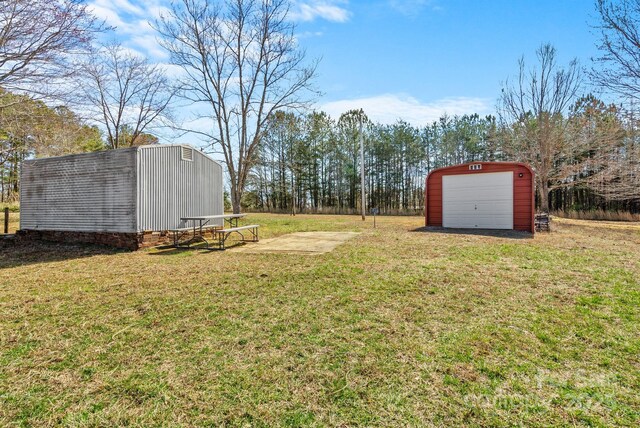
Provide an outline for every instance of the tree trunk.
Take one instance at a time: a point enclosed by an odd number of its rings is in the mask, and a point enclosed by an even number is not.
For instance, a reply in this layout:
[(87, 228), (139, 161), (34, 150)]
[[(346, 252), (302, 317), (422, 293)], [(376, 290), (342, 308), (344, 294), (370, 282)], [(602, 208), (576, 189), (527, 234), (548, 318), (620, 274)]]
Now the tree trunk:
[(291, 215), (295, 216), (296, 214), (296, 199), (295, 195), (296, 195), (293, 171), (291, 171)]
[(539, 180), (540, 200), (540, 204), (539, 211), (544, 212), (549, 212), (549, 188), (547, 180), (542, 179)]
[(233, 212), (233, 214), (241, 214), (241, 202), (242, 192), (241, 187), (238, 186), (235, 180), (235, 177), (232, 177), (231, 184), (231, 190), (230, 194)]

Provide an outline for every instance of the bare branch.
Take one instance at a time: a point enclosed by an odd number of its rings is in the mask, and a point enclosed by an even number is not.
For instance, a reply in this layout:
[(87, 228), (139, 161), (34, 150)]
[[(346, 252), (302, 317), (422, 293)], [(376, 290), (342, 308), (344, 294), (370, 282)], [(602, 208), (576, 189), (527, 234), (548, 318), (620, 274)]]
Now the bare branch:
[(519, 59), (519, 71), (515, 85), (508, 81), (504, 82), (499, 106), (502, 120), (510, 138), (504, 149), (513, 159), (526, 162), (534, 166), (543, 211), (548, 209), (548, 193), (559, 185), (556, 176), (557, 157), (562, 153), (566, 140), (566, 123), (564, 116), (580, 89), (582, 80), (579, 66), (576, 60), (572, 60), (566, 68), (559, 67), (556, 62), (556, 49), (549, 44), (544, 44), (536, 51), (537, 67), (526, 70), (524, 58)]
[[(170, 14), (161, 18), (157, 25), (164, 47), (171, 53), (171, 62), (184, 70), (180, 95), (184, 99), (200, 104), (206, 113), (200, 117), (208, 117), (215, 132), (207, 142), (222, 152), (230, 177), (233, 208), (237, 213), (240, 209), (240, 200), (269, 116), (277, 110), (285, 108), (296, 109), (308, 106), (315, 92), (311, 85), (315, 72), (315, 65), (305, 67), (305, 53), (298, 48), (294, 35), (294, 25), (287, 19), (289, 0), (229, 0), (213, 3), (202, 0), (181, 0), (172, 6)], [(209, 136), (208, 132), (193, 129), (194, 133)]]
[(600, 31), (601, 38), (599, 48), (601, 56), (595, 59), (595, 63), (589, 75), (595, 83), (614, 93), (636, 101), (640, 96), (640, 0), (630, 0), (619, 2), (607, 0), (596, 0), (596, 8), (599, 15), (600, 21), (596, 28)]
[(107, 134), (107, 142), (111, 148), (135, 145), (140, 137), (153, 123), (169, 116), (169, 106), (176, 92), (159, 66), (151, 64), (147, 60), (129, 52), (118, 44), (109, 44), (92, 53), (83, 66), (82, 78), (80, 87), (86, 109), (105, 129)]
[(80, 55), (87, 53), (96, 34), (108, 29), (89, 12), (87, 3), (79, 0), (0, 0), (0, 87), (12, 92), (26, 92), (32, 96), (51, 97), (59, 95), (65, 80), (74, 75), (76, 71), (75, 62)]

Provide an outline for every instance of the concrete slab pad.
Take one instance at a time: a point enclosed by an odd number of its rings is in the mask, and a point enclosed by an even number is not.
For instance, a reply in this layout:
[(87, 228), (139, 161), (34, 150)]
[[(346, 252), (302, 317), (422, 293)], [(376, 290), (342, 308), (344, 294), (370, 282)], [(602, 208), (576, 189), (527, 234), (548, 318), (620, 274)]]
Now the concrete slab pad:
[(231, 251), (251, 253), (267, 253), (312, 254), (322, 254), (331, 251), (341, 244), (358, 235), (358, 232), (298, 232), (274, 238), (261, 240), (257, 243), (247, 243), (247, 245), (232, 248)]

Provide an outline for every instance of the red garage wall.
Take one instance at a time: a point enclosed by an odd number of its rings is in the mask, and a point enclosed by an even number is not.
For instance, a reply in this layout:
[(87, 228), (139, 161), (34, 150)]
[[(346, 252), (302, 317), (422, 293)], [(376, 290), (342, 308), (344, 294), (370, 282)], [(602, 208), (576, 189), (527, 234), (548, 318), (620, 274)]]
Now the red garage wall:
[[(514, 230), (525, 231), (535, 233), (534, 222), (534, 171), (527, 165), (522, 163), (502, 162), (473, 162), (465, 164), (442, 168), (434, 170), (427, 176), (425, 188), (425, 225), (442, 227), (442, 176), (447, 175), (476, 174), (513, 171), (514, 181), (513, 189), (514, 193), (513, 199), (514, 203), (513, 216)], [(482, 164), (482, 170), (470, 170), (468, 166), (473, 164)]]

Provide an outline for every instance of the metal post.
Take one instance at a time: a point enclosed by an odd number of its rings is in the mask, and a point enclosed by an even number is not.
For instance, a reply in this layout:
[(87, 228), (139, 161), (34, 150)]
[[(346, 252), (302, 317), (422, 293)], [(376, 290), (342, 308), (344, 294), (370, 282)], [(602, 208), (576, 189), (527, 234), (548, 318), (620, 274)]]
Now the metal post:
[(362, 131), (362, 114), (360, 117), (359, 129), (360, 147), (360, 153), (361, 175), (361, 212), (362, 220), (365, 220), (365, 188), (364, 153), (364, 141)]
[(4, 234), (8, 234), (9, 222), (9, 209), (10, 208), (6, 207), (4, 209)]

